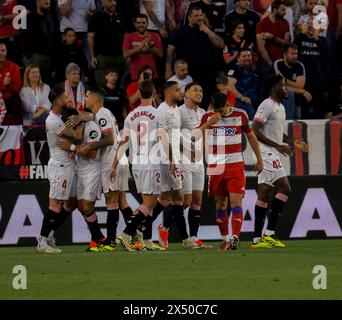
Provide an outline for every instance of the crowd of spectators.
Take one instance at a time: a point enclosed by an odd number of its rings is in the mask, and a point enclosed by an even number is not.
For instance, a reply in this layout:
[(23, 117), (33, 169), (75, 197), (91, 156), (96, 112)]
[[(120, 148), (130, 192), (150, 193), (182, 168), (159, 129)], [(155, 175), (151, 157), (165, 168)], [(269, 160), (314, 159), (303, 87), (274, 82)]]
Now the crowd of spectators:
[[(262, 93), (263, 80), (272, 74), (280, 74), (285, 78), (290, 97), (284, 101), (287, 119), (341, 118), (342, 74), (342, 0), (237, 0), (58, 0), (9, 0), (0, 2), (0, 108), (2, 125), (20, 125), (29, 126), (43, 124), (51, 106), (47, 98), (50, 88), (57, 84), (63, 85), (69, 97), (69, 106), (82, 111), (85, 106), (85, 94), (87, 87), (97, 85), (106, 92), (105, 107), (111, 110), (120, 126), (129, 111), (139, 105), (138, 84), (145, 79), (152, 79), (155, 85), (154, 103), (156, 108), (163, 99), (161, 89), (166, 80), (178, 81), (183, 91), (186, 85), (193, 81), (200, 83), (203, 89), (204, 95), (201, 108), (208, 109), (210, 95), (215, 91), (226, 92), (229, 103), (245, 110), (251, 120), (263, 98)], [(18, 5), (23, 5), (27, 10), (27, 16), (13, 9)], [(27, 22), (26, 28), (16, 28), (18, 17)]]

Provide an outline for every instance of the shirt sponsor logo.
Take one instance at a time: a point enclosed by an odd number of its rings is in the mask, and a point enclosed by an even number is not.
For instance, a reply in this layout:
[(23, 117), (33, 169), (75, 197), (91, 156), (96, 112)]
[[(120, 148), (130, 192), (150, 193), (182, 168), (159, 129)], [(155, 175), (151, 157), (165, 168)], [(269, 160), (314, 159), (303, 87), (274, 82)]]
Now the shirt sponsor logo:
[(98, 137), (98, 133), (94, 130), (93, 130), (89, 133), (89, 137), (92, 139), (96, 139)]
[(107, 122), (107, 120), (103, 118), (102, 117), (99, 121), (99, 125), (102, 127), (106, 126)]
[(216, 136), (234, 136), (236, 133), (236, 128), (214, 128), (213, 131), (214, 129), (213, 135)]

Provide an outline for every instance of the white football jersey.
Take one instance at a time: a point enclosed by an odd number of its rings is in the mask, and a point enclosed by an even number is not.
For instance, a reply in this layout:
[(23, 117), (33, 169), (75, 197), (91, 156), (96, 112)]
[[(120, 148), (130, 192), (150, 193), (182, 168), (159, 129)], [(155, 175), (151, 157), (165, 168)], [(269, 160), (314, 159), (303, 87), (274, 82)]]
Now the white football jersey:
[(118, 128), (116, 120), (114, 116), (111, 111), (103, 107), (101, 107), (98, 111), (95, 116), (95, 121), (100, 128), (102, 134), (109, 131), (113, 131), (114, 140), (114, 144), (105, 148), (101, 150), (101, 170), (104, 171), (110, 170), (112, 166), (116, 152), (117, 146), (118, 132)]
[(66, 128), (60, 114), (55, 113), (55, 111), (51, 110), (46, 120), (46, 125), (47, 139), (50, 152), (50, 157), (57, 162), (65, 165), (69, 165), (74, 163), (74, 159), (70, 157), (70, 154), (66, 151), (65, 151), (60, 148), (56, 146), (57, 142), (63, 139), (61, 136), (66, 129)]
[[(202, 117), (206, 112), (205, 110), (199, 107), (195, 110), (189, 107), (185, 103), (179, 107), (181, 124), (181, 136), (183, 148), (191, 150), (191, 131), (199, 126)], [(201, 152), (202, 148), (202, 139), (198, 139), (195, 144), (195, 148), (197, 152)], [(187, 154), (187, 158), (182, 157), (182, 161), (186, 164), (189, 160), (189, 156)], [(200, 163), (203, 163), (203, 159), (201, 159)], [(183, 154), (184, 157), (184, 151)]]
[[(285, 109), (283, 104), (277, 102), (270, 97), (270, 98), (264, 100), (259, 106), (255, 115), (254, 120), (260, 122), (265, 126), (260, 130), (267, 138), (279, 144), (283, 144), (284, 125), (286, 117)], [(271, 152), (279, 155), (279, 152), (273, 147), (260, 142), (260, 147), (261, 153), (265, 154)]]
[(159, 111), (152, 106), (139, 106), (129, 113), (125, 120), (124, 127), (123, 140), (126, 136), (130, 136), (130, 140), (132, 164), (134, 170), (154, 170), (158, 168), (160, 164), (159, 147), (157, 143), (157, 137), (159, 125)]
[[(180, 112), (178, 106), (170, 107), (166, 102), (162, 102), (158, 107), (160, 119), (160, 128), (166, 130), (168, 134), (169, 138), (169, 142), (171, 145), (174, 158), (179, 161), (180, 159), (180, 131), (181, 127)], [(162, 150), (163, 160), (164, 163), (169, 163), (169, 157)]]
[[(97, 150), (97, 154), (95, 158), (90, 159), (86, 159), (82, 157), (77, 156), (76, 160), (77, 166), (77, 172), (82, 173), (93, 172), (101, 169), (101, 161), (100, 150)], [(93, 121), (88, 121), (90, 122), (85, 122), (85, 124), (82, 142), (82, 146), (90, 143), (94, 143), (100, 141), (101, 137), (101, 131), (98, 125)]]

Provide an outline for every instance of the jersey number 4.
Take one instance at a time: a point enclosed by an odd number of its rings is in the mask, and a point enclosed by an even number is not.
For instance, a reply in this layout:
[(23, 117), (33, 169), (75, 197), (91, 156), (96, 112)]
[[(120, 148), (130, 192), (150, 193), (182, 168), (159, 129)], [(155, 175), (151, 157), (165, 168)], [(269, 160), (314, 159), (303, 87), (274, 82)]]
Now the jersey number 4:
[(273, 168), (278, 169), (282, 168), (282, 165), (279, 160), (275, 160), (274, 162), (273, 160)]

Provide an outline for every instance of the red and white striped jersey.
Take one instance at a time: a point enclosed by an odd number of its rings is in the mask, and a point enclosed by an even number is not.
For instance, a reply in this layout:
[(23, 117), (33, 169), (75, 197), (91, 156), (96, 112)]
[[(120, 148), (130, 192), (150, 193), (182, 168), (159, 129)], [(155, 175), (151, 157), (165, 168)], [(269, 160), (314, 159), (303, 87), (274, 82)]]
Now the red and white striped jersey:
[[(230, 112), (222, 117), (222, 119), (212, 126), (206, 131), (206, 148), (207, 162), (210, 167), (224, 166), (224, 170), (237, 170), (244, 169), (244, 164), (242, 151), (242, 133), (244, 132), (247, 134), (252, 131), (247, 115), (245, 111), (237, 108), (232, 108)], [(213, 112), (208, 112), (202, 117), (200, 126), (207, 122), (208, 118), (214, 114)]]

